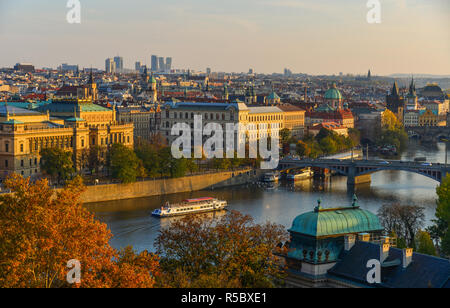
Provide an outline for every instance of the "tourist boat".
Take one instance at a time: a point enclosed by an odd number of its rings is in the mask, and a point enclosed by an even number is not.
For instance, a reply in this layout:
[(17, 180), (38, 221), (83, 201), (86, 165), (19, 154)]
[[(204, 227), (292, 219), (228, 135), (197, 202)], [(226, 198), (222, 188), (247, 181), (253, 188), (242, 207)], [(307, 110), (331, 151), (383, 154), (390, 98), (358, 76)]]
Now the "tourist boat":
[(291, 181), (295, 181), (309, 179), (313, 177), (314, 173), (310, 168), (306, 168), (308, 169), (303, 169), (301, 172), (289, 174), (287, 175), (287, 179)]
[(171, 204), (168, 202), (160, 208), (153, 211), (152, 215), (162, 218), (163, 217), (167, 217), (183, 215), (205, 212), (224, 210), (227, 206), (227, 201), (217, 200), (219, 199), (208, 197), (203, 198), (183, 200), (180, 204)]
[(265, 173), (262, 177), (262, 182), (271, 183), (280, 181), (279, 180), (279, 174), (275, 173)]

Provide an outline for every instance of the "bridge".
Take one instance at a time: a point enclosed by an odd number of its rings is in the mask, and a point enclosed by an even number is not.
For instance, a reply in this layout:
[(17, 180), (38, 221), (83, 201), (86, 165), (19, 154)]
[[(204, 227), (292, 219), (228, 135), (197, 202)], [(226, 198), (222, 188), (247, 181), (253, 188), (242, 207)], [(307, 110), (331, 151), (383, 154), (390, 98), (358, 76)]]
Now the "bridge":
[(412, 126), (408, 127), (404, 127), (410, 138), (414, 137), (418, 137), (424, 141), (436, 142), (442, 139), (450, 139), (450, 126)]
[(411, 172), (425, 176), (441, 183), (446, 174), (450, 172), (450, 168), (445, 164), (433, 163), (435, 164), (425, 163), (397, 161), (369, 160), (350, 160), (328, 159), (301, 159), (285, 158), (280, 161), (278, 171), (288, 171), (294, 169), (298, 169), (310, 167), (315, 168), (313, 167), (331, 170), (348, 178), (347, 182), (350, 186), (355, 184), (355, 178), (360, 176), (369, 175), (376, 172), (386, 170), (394, 170)]

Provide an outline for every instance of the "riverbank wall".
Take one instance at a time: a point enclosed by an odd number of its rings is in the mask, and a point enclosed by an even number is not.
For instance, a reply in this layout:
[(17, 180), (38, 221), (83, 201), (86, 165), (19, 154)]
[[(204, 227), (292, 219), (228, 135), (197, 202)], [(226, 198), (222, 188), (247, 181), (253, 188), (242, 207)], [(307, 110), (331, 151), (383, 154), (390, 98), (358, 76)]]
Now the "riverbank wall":
[(247, 169), (246, 170), (219, 172), (172, 179), (163, 179), (143, 181), (130, 184), (110, 184), (104, 185), (88, 186), (86, 191), (82, 195), (80, 200), (84, 203), (90, 203), (112, 201), (146, 197), (170, 194), (187, 192), (227, 187), (241, 185), (257, 181), (261, 174), (260, 170)]

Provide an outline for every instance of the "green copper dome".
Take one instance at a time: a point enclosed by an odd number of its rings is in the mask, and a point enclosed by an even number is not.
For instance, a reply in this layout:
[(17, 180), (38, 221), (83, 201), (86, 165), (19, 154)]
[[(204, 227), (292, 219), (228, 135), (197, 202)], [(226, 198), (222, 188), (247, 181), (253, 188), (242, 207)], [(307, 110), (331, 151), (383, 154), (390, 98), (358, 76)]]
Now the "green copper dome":
[(269, 100), (280, 100), (281, 98), (274, 92), (272, 92), (268, 97)]
[(332, 86), (330, 89), (325, 92), (324, 97), (325, 99), (334, 100), (342, 100), (343, 97), (342, 96), (340, 92), (337, 88), (335, 83), (334, 82)]
[(315, 211), (300, 215), (294, 219), (292, 228), (287, 231), (315, 237), (319, 237), (341, 235), (355, 233), (379, 231), (383, 230), (378, 217), (374, 214), (368, 211), (361, 209), (357, 206), (344, 208), (328, 209), (315, 208)]

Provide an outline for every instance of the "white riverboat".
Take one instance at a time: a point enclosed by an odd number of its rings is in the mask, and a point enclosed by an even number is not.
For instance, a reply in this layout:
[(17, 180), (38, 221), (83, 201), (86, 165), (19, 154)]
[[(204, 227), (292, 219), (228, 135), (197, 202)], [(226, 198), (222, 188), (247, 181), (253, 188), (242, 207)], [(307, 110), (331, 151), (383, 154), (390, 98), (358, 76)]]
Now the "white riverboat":
[(168, 203), (160, 208), (153, 211), (152, 215), (162, 218), (163, 217), (167, 217), (184, 215), (198, 213), (215, 211), (224, 210), (228, 206), (227, 201), (219, 200), (215, 198), (207, 197), (203, 198), (191, 199), (184, 200), (178, 204), (172, 204)]
[(274, 172), (270, 172), (272, 173), (265, 173), (262, 177), (261, 181), (267, 183), (271, 183), (278, 182), (280, 177), (278, 173)]
[(308, 179), (312, 178), (314, 176), (314, 172), (309, 168), (308, 168), (296, 173), (288, 174), (287, 177), (288, 180), (292, 181), (296, 181)]

